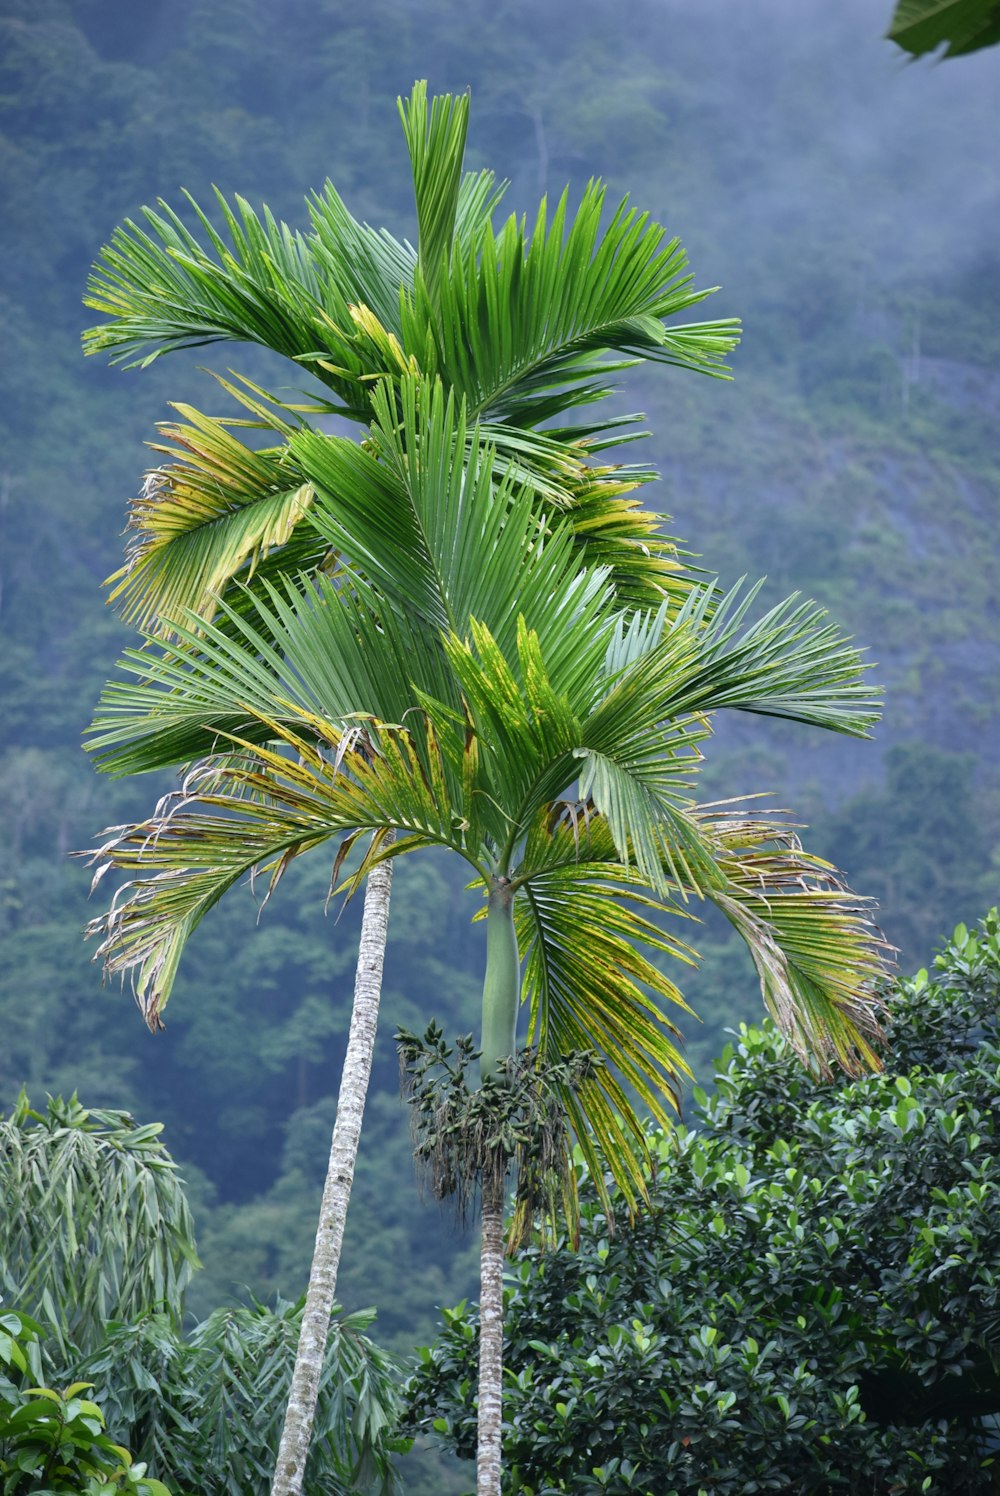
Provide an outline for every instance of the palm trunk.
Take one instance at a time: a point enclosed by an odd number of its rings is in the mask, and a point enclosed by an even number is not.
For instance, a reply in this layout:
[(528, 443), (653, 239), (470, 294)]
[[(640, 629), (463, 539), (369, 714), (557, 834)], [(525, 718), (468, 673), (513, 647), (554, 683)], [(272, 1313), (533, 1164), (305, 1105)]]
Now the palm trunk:
[(479, 1382), (478, 1399), (477, 1496), (501, 1496), (502, 1450), (503, 1303), (502, 1288), (504, 1253), (503, 1214), (505, 1190), (502, 1168), (497, 1168), (492, 1179), (484, 1179), (482, 1194)]
[[(504, 1208), (507, 1157), (501, 1151), (483, 1171), (481, 1178), (481, 1261), (477, 1476), (477, 1496), (500, 1496), (502, 1464), (502, 1423)], [(513, 893), (506, 875), (493, 878), (488, 896), (486, 969), (482, 1005), (481, 1072), (483, 1079), (496, 1075), (498, 1064), (514, 1055), (517, 1013), (520, 989), (518, 948), (513, 917)]]
[(482, 1000), (481, 1073), (483, 1079), (496, 1074), (498, 1064), (510, 1058), (515, 1051), (517, 1014), (520, 994), (518, 949), (513, 917), (513, 892), (507, 877), (495, 877), (488, 895), (486, 970)]
[(371, 1070), (381, 992), (393, 864), (389, 859), (375, 866), (367, 878), (351, 1022), (311, 1269), (293, 1375), (271, 1491), (272, 1496), (300, 1496), (313, 1427), (322, 1368), (334, 1300), (347, 1210), (353, 1181), (362, 1119)]

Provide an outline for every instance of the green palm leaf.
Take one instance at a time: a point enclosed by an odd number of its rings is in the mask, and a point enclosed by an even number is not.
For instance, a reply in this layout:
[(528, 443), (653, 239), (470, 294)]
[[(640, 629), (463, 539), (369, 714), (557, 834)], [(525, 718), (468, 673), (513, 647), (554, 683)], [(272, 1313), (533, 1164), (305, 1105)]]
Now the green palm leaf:
[[(88, 934), (101, 936), (97, 953), (109, 976), (128, 974), (147, 1023), (155, 1030), (174, 983), (180, 958), (194, 929), (230, 888), (245, 876), (267, 875), (272, 890), (291, 861), (336, 836), (351, 844), (359, 833), (372, 832), (378, 852), (387, 831), (396, 830), (396, 839), (385, 843), (384, 856), (396, 856), (420, 846), (444, 845), (466, 857), (483, 877), (479, 841), (469, 836), (484, 814), (462, 815), (462, 785), (438, 745), (433, 723), (415, 713), (412, 729), (390, 726), (363, 717), (340, 728), (300, 710), (294, 714), (298, 731), (260, 714), (251, 714), (277, 749), (233, 736), (225, 745), (229, 751), (202, 762), (188, 774), (180, 790), (162, 801), (153, 817), (139, 823), (112, 828), (103, 844), (90, 853), (95, 885), (113, 869), (135, 875), (117, 893), (108, 911), (90, 924)], [(371, 865), (371, 852), (359, 876)]]
[(428, 108), (426, 81), (415, 83), (408, 102), (397, 101), (412, 168), (418, 221), (418, 249), (420, 273), (432, 304), (437, 304), (441, 279), (447, 272), (454, 242), (469, 112), (469, 95), (435, 97)]
[(358, 337), (350, 315), (350, 303), (326, 264), (303, 235), (275, 221), (266, 208), (262, 219), (239, 197), (233, 209), (219, 193), (217, 199), (231, 241), (228, 245), (195, 201), (188, 198), (214, 254), (205, 248), (173, 209), (161, 201), (159, 210), (143, 209), (149, 233), (129, 219), (102, 250), (89, 281), (85, 304), (110, 319), (84, 333), (85, 352), (108, 351), (115, 362), (145, 365), (167, 351), (223, 340), (255, 342), (308, 365), (338, 396), (343, 413), (363, 420), (368, 406), (359, 379), (380, 370), (365, 339)]
[(308, 202), (313, 234), (307, 241), (311, 257), (323, 273), (324, 284), (336, 286), (338, 295), (336, 305), (326, 307), (331, 314), (346, 322), (347, 310), (351, 305), (363, 305), (371, 309), (382, 324), (398, 335), (400, 289), (412, 287), (417, 257), (411, 246), (394, 238), (385, 228), (377, 230), (357, 221), (349, 212), (332, 183), (327, 181), (321, 193), (313, 194)]
[(444, 642), (449, 664), (462, 692), (471, 727), (478, 744), (482, 789), (505, 807), (508, 829), (501, 842), (500, 866), (506, 867), (538, 809), (565, 790), (578, 771), (574, 753), (580, 737), (580, 725), (573, 698), (573, 688), (597, 666), (603, 653), (602, 632), (587, 624), (567, 630), (576, 648), (569, 651), (575, 676), (564, 670), (561, 679), (547, 667), (538, 636), (520, 616), (515, 653), (509, 660), (487, 628), (472, 620), (469, 643), (451, 636)]
[[(711, 293), (692, 290), (683, 251), (676, 240), (665, 241), (664, 229), (622, 203), (601, 235), (604, 187), (591, 182), (575, 217), (567, 224), (567, 198), (564, 194), (549, 225), (544, 200), (529, 240), (524, 224), (511, 218), (496, 238), (487, 222), (477, 243), (454, 259), (434, 301), (418, 285), (403, 305), (402, 342), (420, 356), (422, 367), (465, 396), (474, 415), (518, 425), (534, 425), (607, 394), (609, 377), (637, 356), (717, 374), (725, 373), (723, 361), (737, 339), (735, 320), (669, 327), (664, 324)], [(607, 365), (602, 356), (610, 351), (628, 356)]]
[(995, 0), (898, 0), (887, 35), (902, 48), (916, 56), (927, 54), (947, 42), (943, 56), (950, 57), (964, 55), (1000, 42), (1000, 4)]
[[(692, 586), (670, 542), (656, 537), (656, 517), (619, 498), (635, 481), (613, 469), (593, 469), (549, 438), (497, 429), (507, 466), (494, 463), (493, 444), (479, 428), (470, 428), (442, 388), (404, 375), (395, 393), (384, 380), (375, 387), (372, 435), (364, 447), (288, 422), (307, 407), (285, 405), (249, 383), (220, 382), (250, 413), (250, 418), (217, 419), (178, 404), (184, 423), (163, 424), (154, 450), (170, 460), (153, 469), (130, 508), (129, 527), (135, 533), (124, 565), (109, 581), (127, 619), (143, 629), (167, 633), (189, 613), (212, 619), (221, 597), (237, 612), (253, 612), (252, 597), (281, 575), (340, 565), (336, 552), (346, 549), (358, 570), (439, 627), (458, 627), (474, 608), (494, 618), (497, 587), (513, 620), (518, 555), (524, 566), (533, 550), (553, 570), (558, 555), (569, 569), (606, 566), (610, 580), (633, 602), (672, 596), (679, 607)], [(269, 431), (282, 441), (277, 447), (250, 448), (230, 429), (241, 425)], [(537, 506), (539, 497), (550, 497), (570, 528), (559, 539)], [(324, 493), (312, 524), (302, 524), (314, 507), (314, 483)]]
[(593, 617), (612, 600), (599, 569), (585, 575), (570, 524), (540, 517), (532, 489), (516, 487), (512, 473), (496, 473), (493, 451), (475, 428), (469, 430), (461, 404), (441, 386), (406, 376), (394, 393), (386, 381), (379, 384), (373, 398), (374, 419), (369, 440), (362, 449), (348, 440), (304, 433), (291, 440), (295, 459), (318, 493), (309, 519), (357, 576), (364, 578), (397, 608), (421, 618), (431, 627), (466, 636), (472, 616), (486, 623), (506, 648), (513, 648), (519, 612), (530, 618), (535, 628), (554, 638), (565, 636), (569, 609)]
[(219, 739), (235, 736), (262, 743), (272, 739), (272, 720), (293, 727), (314, 718), (336, 723), (360, 713), (400, 722), (416, 702), (414, 682), (433, 699), (458, 707), (458, 696), (441, 647), (407, 616), (378, 610), (362, 593), (347, 591), (322, 576), (315, 581), (264, 587), (264, 595), (254, 599), (253, 617), (242, 617), (226, 604), (220, 605), (220, 622), (193, 629), (177, 627), (178, 644), (151, 643), (144, 649), (126, 651), (119, 668), (131, 679), (111, 681), (103, 691), (86, 745), (102, 771), (122, 776), (177, 766), (216, 753)]
[(639, 485), (657, 476), (647, 468), (585, 465), (564, 484), (571, 498), (564, 511), (574, 535), (582, 564), (607, 567), (620, 608), (638, 610), (657, 609), (666, 596), (675, 612), (683, 605), (696, 583), (690, 569), (683, 563), (677, 544), (662, 533), (663, 515), (642, 509), (638, 500), (628, 497)]
[(702, 890), (726, 915), (747, 944), (758, 972), (766, 1005), (802, 1059), (829, 1075), (833, 1062), (852, 1075), (881, 1066), (872, 1044), (880, 1035), (878, 986), (884, 979), (890, 951), (873, 922), (874, 902), (855, 895), (827, 862), (804, 851), (794, 832), (777, 820), (751, 819), (735, 811), (708, 812), (702, 820), (707, 833), (718, 840), (720, 881)]
[(598, 746), (618, 740), (618, 726), (631, 722), (630, 704), (644, 699), (655, 719), (676, 721), (725, 708), (787, 718), (856, 736), (867, 736), (879, 715), (879, 692), (863, 678), (867, 668), (860, 654), (826, 619), (826, 611), (794, 594), (748, 625), (746, 617), (762, 583), (743, 592), (737, 587), (719, 601), (713, 588), (693, 589), (677, 616), (637, 637), (629, 649), (629, 665), (614, 682), (591, 722)]
[[(678, 1078), (688, 1072), (671, 1038), (677, 1032), (662, 1003), (686, 1006), (677, 988), (639, 946), (692, 965), (698, 960), (690, 946), (663, 931), (662, 918), (692, 913), (673, 898), (650, 898), (638, 868), (621, 862), (611, 826), (592, 803), (576, 801), (535, 819), (516, 878), (518, 937), (525, 961), (522, 999), (529, 1004), (529, 1039), (543, 1055), (590, 1050), (600, 1059), (595, 1076), (565, 1102), (596, 1179), (609, 1167), (631, 1208), (643, 1190), (635, 1146), (642, 1133), (629, 1096), (634, 1094), (659, 1120), (666, 1120), (661, 1098), (676, 1094)], [(757, 968), (765, 1003), (804, 1060), (827, 1074), (834, 1063), (854, 1074), (880, 1066), (873, 1044), (880, 1034), (878, 985), (885, 975), (887, 949), (872, 921), (872, 903), (853, 894), (825, 862), (806, 853), (790, 829), (776, 819), (750, 818), (738, 810), (705, 808), (691, 817), (692, 833), (701, 839), (701, 856), (691, 861), (696, 875), (676, 893), (711, 900), (726, 914), (748, 946)]]
[(129, 528), (136, 533), (123, 567), (109, 579), (111, 601), (120, 601), (124, 618), (144, 631), (154, 627), (165, 632), (191, 612), (210, 619), (230, 579), (248, 567), (250, 575), (273, 548), (285, 546), (312, 501), (312, 490), (290, 462), (288, 449), (253, 450), (237, 439), (222, 422), (181, 404), (175, 406), (186, 424), (163, 424), (154, 450), (173, 460), (149, 473), (138, 498), (130, 505)]
[(522, 998), (529, 1008), (528, 1040), (543, 1057), (590, 1050), (598, 1061), (595, 1074), (574, 1098), (566, 1097), (579, 1144), (591, 1161), (603, 1157), (594, 1177), (610, 1168), (631, 1209), (643, 1191), (641, 1170), (634, 1144), (641, 1146), (642, 1122), (624, 1086), (665, 1123), (664, 1096), (678, 1100), (680, 1080), (690, 1072), (675, 1042), (678, 1031), (668, 1012), (671, 1005), (691, 1013), (675, 984), (640, 948), (694, 964), (694, 954), (684, 942), (667, 934), (655, 920), (685, 914), (674, 902), (650, 898), (637, 871), (620, 863), (607, 823), (593, 811), (582, 828), (565, 817), (536, 819), (519, 873), (519, 891), (515, 909), (519, 942), (524, 959)]
[(636, 751), (615, 760), (589, 748), (577, 748), (575, 755), (580, 762), (580, 797), (592, 801), (606, 820), (621, 859), (627, 865), (634, 864), (644, 882), (663, 894), (711, 878), (711, 862), (703, 840), (689, 814), (693, 801), (689, 794), (698, 762), (695, 733), (660, 733), (651, 725), (648, 734), (637, 734)]

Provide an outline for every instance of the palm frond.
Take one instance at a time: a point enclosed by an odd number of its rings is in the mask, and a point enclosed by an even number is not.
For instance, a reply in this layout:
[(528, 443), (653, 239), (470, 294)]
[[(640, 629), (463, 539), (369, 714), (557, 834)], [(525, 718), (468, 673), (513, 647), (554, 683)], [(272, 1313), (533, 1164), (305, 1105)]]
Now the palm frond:
[(638, 499), (628, 497), (639, 484), (657, 476), (647, 469), (612, 466), (585, 465), (569, 486), (570, 502), (565, 511), (581, 556), (586, 565), (606, 567), (620, 607), (629, 610), (657, 609), (666, 597), (675, 612), (682, 606), (697, 581), (683, 561), (677, 544), (662, 532), (663, 516), (642, 508)]
[(655, 634), (650, 634), (641, 657), (631, 647), (629, 667), (616, 678), (593, 719), (594, 731), (615, 736), (615, 722), (626, 724), (639, 700), (655, 719), (676, 721), (725, 708), (787, 718), (856, 736), (866, 736), (879, 716), (879, 692), (864, 678), (868, 667), (860, 654), (826, 618), (826, 611), (794, 594), (747, 626), (746, 616), (760, 588), (759, 584), (743, 592), (739, 586), (720, 600), (712, 586), (692, 589), (682, 609)]
[(612, 758), (589, 747), (575, 750), (580, 767), (580, 796), (591, 800), (605, 818), (623, 864), (634, 865), (645, 882), (662, 894), (674, 889), (681, 891), (712, 877), (712, 852), (691, 813), (694, 802), (690, 792), (699, 760), (694, 732), (684, 730), (663, 734), (650, 725), (646, 733), (637, 729), (630, 750)]
[(189, 763), (218, 751), (220, 741), (235, 736), (259, 743), (271, 740), (273, 722), (294, 728), (303, 721), (342, 722), (360, 713), (398, 722), (415, 705), (417, 685), (433, 699), (458, 706), (458, 696), (441, 647), (425, 630), (401, 614), (377, 610), (377, 604), (322, 577), (263, 588), (264, 596), (255, 596), (249, 617), (220, 603), (220, 623), (177, 628), (178, 644), (150, 641), (144, 649), (126, 651), (119, 667), (129, 679), (111, 681), (105, 686), (86, 744), (100, 770), (116, 775), (140, 773)]
[(886, 979), (891, 951), (874, 923), (875, 902), (852, 893), (829, 863), (804, 851), (794, 831), (776, 819), (751, 819), (735, 811), (706, 812), (702, 819), (707, 832), (718, 840), (720, 881), (703, 891), (726, 915), (747, 944), (757, 969), (766, 1006), (801, 1058), (827, 1075), (835, 1064), (852, 1075), (881, 1067), (874, 1045), (880, 1035), (880, 985)]
[(740, 599), (737, 587), (715, 607), (705, 638), (707, 670), (698, 678), (697, 691), (706, 693), (695, 710), (734, 707), (744, 711), (789, 719), (864, 738), (880, 717), (880, 691), (864, 677), (870, 667), (834, 624), (826, 623), (827, 611), (794, 593), (745, 629), (743, 624), (760, 584)]
[(210, 619), (228, 582), (244, 568), (252, 569), (275, 547), (283, 546), (311, 503), (312, 490), (290, 462), (288, 449), (253, 450), (227, 430), (228, 423), (201, 413), (186, 405), (175, 405), (184, 423), (160, 425), (161, 440), (152, 446), (169, 460), (148, 473), (139, 496), (129, 506), (129, 528), (135, 532), (124, 566), (109, 579), (111, 601), (120, 601), (124, 618), (142, 630), (154, 628), (165, 632), (192, 613)]
[(167, 351), (224, 340), (255, 342), (307, 365), (338, 394), (343, 413), (363, 419), (367, 405), (359, 380), (370, 372), (356, 346), (347, 301), (326, 265), (319, 262), (305, 236), (278, 222), (265, 208), (262, 220), (242, 198), (232, 207), (219, 192), (216, 198), (231, 241), (228, 245), (195, 201), (187, 198), (211, 248), (211, 253), (166, 202), (142, 210), (149, 232), (128, 219), (101, 252), (89, 279), (85, 304), (109, 319), (84, 333), (86, 352), (108, 351), (113, 361), (145, 366)]
[[(270, 893), (292, 860), (335, 837), (351, 838), (370, 831), (380, 842), (381, 855), (396, 856), (420, 846), (443, 845), (462, 854), (483, 874), (468, 836), (470, 822), (459, 810), (460, 798), (447, 758), (440, 751), (432, 725), (417, 714), (413, 731), (364, 719), (340, 727), (301, 711), (293, 715), (297, 728), (261, 719), (275, 748), (232, 737), (225, 752), (194, 766), (178, 791), (162, 800), (151, 819), (110, 829), (103, 844), (90, 852), (95, 885), (113, 870), (136, 875), (118, 889), (108, 910), (88, 925), (88, 934), (101, 937), (97, 953), (108, 976), (128, 976), (147, 1023), (155, 1030), (173, 985), (181, 956), (194, 929), (229, 889), (244, 876), (266, 876)], [(384, 839), (389, 829), (398, 832), (395, 840)]]
[(321, 193), (313, 194), (308, 203), (314, 233), (308, 242), (312, 258), (322, 270), (326, 282), (337, 286), (339, 301), (336, 315), (343, 319), (350, 305), (364, 305), (370, 308), (381, 323), (393, 333), (399, 334), (399, 301), (401, 288), (412, 288), (417, 256), (411, 245), (397, 240), (385, 229), (378, 230), (359, 222), (351, 215), (331, 182), (327, 181)]
[[(483, 784), (505, 807), (511, 824), (507, 845), (512, 852), (536, 812), (579, 777), (581, 798), (591, 798), (608, 823), (622, 863), (634, 862), (646, 881), (662, 893), (708, 875), (713, 855), (688, 812), (695, 802), (689, 792), (699, 759), (697, 745), (708, 729), (692, 719), (664, 726), (656, 715), (656, 696), (651, 705), (638, 694), (627, 702), (628, 719), (609, 715), (602, 691), (608, 661), (623, 654), (619, 616), (605, 610), (581, 619), (570, 617), (562, 632), (551, 630), (544, 639), (519, 615), (515, 651), (505, 650), (481, 622), (470, 620), (468, 641), (447, 636), (444, 650), (465, 702), (471, 730), (478, 740)], [(655, 626), (661, 629), (667, 610), (662, 608)], [(628, 637), (640, 637), (633, 625)]]
[(469, 642), (450, 636), (445, 641), (446, 657), (461, 691), (479, 756), (479, 786), (504, 808), (508, 827), (500, 845), (507, 848), (500, 861), (506, 865), (538, 809), (563, 791), (577, 775), (575, 752), (580, 740), (580, 724), (574, 698), (603, 653), (602, 634), (583, 626), (569, 631), (576, 648), (561, 675), (549, 669), (538, 635), (518, 618), (516, 648), (509, 658), (485, 626), (472, 619)]
[[(534, 425), (608, 393), (610, 376), (638, 356), (716, 374), (725, 373), (723, 361), (737, 339), (735, 320), (679, 326), (665, 324), (710, 294), (692, 290), (684, 254), (677, 240), (665, 241), (664, 229), (622, 202), (603, 233), (600, 229), (605, 193), (601, 183), (590, 183), (571, 222), (564, 193), (550, 225), (544, 200), (529, 239), (525, 224), (511, 218), (496, 237), (488, 227), (464, 255), (456, 255), (434, 301), (417, 287), (403, 305), (403, 343), (410, 349), (434, 348), (434, 368), (421, 358), (422, 367), (467, 398), (472, 415), (516, 425)], [(607, 352), (627, 355), (608, 364), (603, 357)]]
[(515, 910), (520, 946), (525, 958), (522, 998), (529, 1006), (528, 1041), (545, 1057), (589, 1050), (596, 1057), (595, 1073), (567, 1103), (579, 1144), (595, 1167), (595, 1179), (610, 1169), (631, 1209), (644, 1192), (641, 1168), (633, 1149), (642, 1140), (642, 1123), (622, 1083), (663, 1123), (669, 1122), (664, 1100), (678, 1101), (680, 1080), (691, 1073), (675, 1042), (678, 1031), (664, 1004), (690, 1011), (675, 984), (641, 951), (640, 947), (694, 964), (694, 952), (653, 920), (684, 914), (674, 903), (650, 898), (637, 871), (620, 863), (607, 823), (595, 814), (582, 832), (565, 821), (537, 820), (526, 852)]
[(473, 251), (484, 231), (490, 227), (492, 218), (509, 185), (506, 180), (497, 182), (494, 172), (488, 170), (477, 172), (466, 172), (461, 179), (455, 215), (454, 240), (454, 253), (462, 255)]
[(601, 568), (582, 571), (571, 528), (563, 520), (540, 517), (534, 492), (516, 486), (511, 474), (496, 473), (493, 449), (466, 421), (461, 403), (440, 384), (405, 375), (394, 389), (383, 380), (373, 394), (374, 421), (364, 449), (346, 440), (305, 434), (292, 438), (294, 456), (318, 492), (309, 519), (359, 576), (369, 580), (393, 606), (464, 638), (474, 617), (487, 625), (506, 650), (514, 651), (519, 614), (547, 639), (564, 644), (569, 620), (609, 610), (613, 598)]
[[(414, 83), (409, 101), (398, 100), (398, 107), (411, 163), (417, 212), (419, 270), (432, 305), (437, 305), (441, 280), (447, 273), (455, 237), (469, 109), (469, 95), (438, 95), (428, 104), (426, 80)], [(475, 194), (481, 211), (485, 206), (481, 185)], [(472, 205), (467, 192), (464, 216), (468, 222)]]

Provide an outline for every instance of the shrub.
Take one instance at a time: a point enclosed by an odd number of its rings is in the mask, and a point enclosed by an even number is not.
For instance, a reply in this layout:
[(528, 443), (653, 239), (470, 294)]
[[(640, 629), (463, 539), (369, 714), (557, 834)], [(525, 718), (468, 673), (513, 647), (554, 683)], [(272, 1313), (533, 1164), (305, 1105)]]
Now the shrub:
[(166, 1485), (146, 1475), (146, 1464), (134, 1463), (130, 1453), (107, 1436), (101, 1407), (83, 1395), (92, 1388), (92, 1383), (76, 1382), (61, 1390), (28, 1384), (40, 1364), (41, 1329), (33, 1319), (15, 1312), (0, 1313), (0, 1486), (5, 1496), (45, 1496), (46, 1492), (72, 1493), (76, 1496), (171, 1496)]
[[(891, 1001), (885, 1072), (853, 1083), (819, 1081), (803, 1070), (771, 1027), (743, 1028), (720, 1060), (714, 1096), (698, 1095), (701, 1127), (652, 1135), (651, 1208), (630, 1228), (613, 1237), (588, 1184), (580, 1248), (525, 1251), (508, 1290), (504, 1448), (511, 1492), (641, 1492), (651, 1496), (742, 1496), (746, 1493), (974, 1493), (991, 1491), (991, 1422), (1000, 1412), (1000, 1156), (1000, 920), (994, 910), (974, 933), (960, 926), (933, 968), (899, 985)], [(472, 1452), (476, 1319), (460, 1305), (423, 1358), (409, 1385), (410, 1421), (466, 1455)]]

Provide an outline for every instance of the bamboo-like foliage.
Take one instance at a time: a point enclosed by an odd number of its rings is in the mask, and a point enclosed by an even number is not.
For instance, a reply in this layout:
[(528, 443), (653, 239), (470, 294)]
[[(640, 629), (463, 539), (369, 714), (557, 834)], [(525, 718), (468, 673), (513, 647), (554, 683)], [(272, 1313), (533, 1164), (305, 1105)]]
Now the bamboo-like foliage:
[[(110, 1430), (176, 1489), (216, 1496), (263, 1496), (270, 1488), (275, 1448), (279, 1440), (303, 1306), (279, 1300), (273, 1308), (260, 1304), (216, 1311), (182, 1338), (164, 1315), (148, 1314), (133, 1323), (114, 1325), (101, 1345), (73, 1368), (100, 1388)], [(327, 1496), (353, 1496), (358, 1490), (379, 1494), (394, 1490), (391, 1430), (398, 1412), (398, 1372), (393, 1362), (366, 1335), (372, 1319), (371, 1311), (347, 1315), (338, 1311), (332, 1319), (320, 1387), (306, 1489)]]
[[(273, 1309), (255, 1302), (248, 1308), (219, 1309), (183, 1335), (164, 1313), (150, 1313), (125, 1324), (112, 1324), (99, 1346), (72, 1363), (72, 1372), (96, 1384), (111, 1434), (123, 1441), (175, 1490), (210, 1496), (263, 1496), (268, 1493), (303, 1305), (278, 1300)], [(391, 1436), (398, 1410), (398, 1366), (368, 1338), (372, 1310), (347, 1315), (338, 1309), (331, 1321), (317, 1405), (307, 1490), (327, 1496), (355, 1496), (355, 1492), (388, 1493), (396, 1489), (391, 1457), (399, 1443)]]
[(72, 1347), (87, 1351), (101, 1339), (106, 1321), (134, 1318), (157, 1306), (170, 1322), (179, 1326), (184, 1286), (198, 1264), (189, 1209), (175, 1167), (159, 1139), (162, 1124), (137, 1125), (127, 1113), (84, 1109), (75, 1098), (50, 1100), (44, 1114), (33, 1110), (23, 1092), (9, 1117), (0, 1122), (0, 1287), (6, 1299), (47, 1325), (46, 1353), (65, 1365)]

